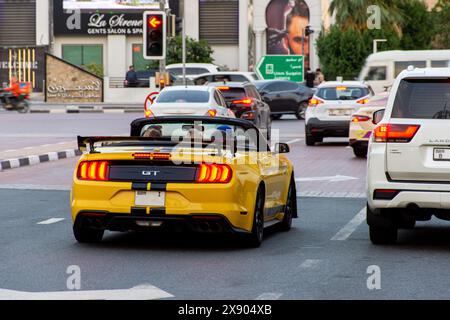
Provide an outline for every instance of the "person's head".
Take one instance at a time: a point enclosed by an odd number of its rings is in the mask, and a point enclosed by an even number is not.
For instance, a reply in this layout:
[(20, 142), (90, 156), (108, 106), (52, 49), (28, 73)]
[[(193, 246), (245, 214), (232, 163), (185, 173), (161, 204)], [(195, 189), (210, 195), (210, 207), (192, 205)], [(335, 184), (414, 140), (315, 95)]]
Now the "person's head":
[(321, 69), (319, 68), (317, 68), (316, 73), (322, 73)]
[[(305, 2), (301, 0), (297, 0), (294, 7), (291, 11), (286, 17), (286, 29), (287, 35), (285, 39), (285, 45), (289, 50), (289, 54), (300, 54), (304, 53), (307, 56), (309, 47), (308, 38), (304, 34), (304, 29), (308, 26), (309, 22), (309, 11), (308, 7)], [(305, 52), (303, 52), (302, 43), (302, 37), (304, 37), (304, 48)]]
[(130, 71), (134, 71), (134, 67), (132, 64), (129, 68)]
[(147, 129), (143, 135), (143, 137), (150, 138), (160, 138), (162, 137), (162, 133), (161, 128), (156, 126), (152, 126)]

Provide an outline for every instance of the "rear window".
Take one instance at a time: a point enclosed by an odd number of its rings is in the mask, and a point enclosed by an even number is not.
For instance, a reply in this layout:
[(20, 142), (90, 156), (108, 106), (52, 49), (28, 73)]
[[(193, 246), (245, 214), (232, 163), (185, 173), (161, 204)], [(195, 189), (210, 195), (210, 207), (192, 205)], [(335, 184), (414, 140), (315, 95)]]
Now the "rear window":
[(444, 79), (405, 79), (401, 81), (396, 97), (392, 113), (392, 118), (434, 119), (450, 119), (450, 78), (446, 78)]
[[(186, 75), (199, 75), (207, 73), (209, 73), (209, 70), (205, 68), (191, 67), (187, 67), (186, 70)], [(174, 74), (178, 76), (184, 75), (183, 74), (183, 68), (170, 68), (169, 71)]]
[(227, 102), (229, 102), (233, 100), (239, 100), (245, 98), (246, 96), (245, 90), (242, 88), (230, 88), (227, 90), (220, 90), (221, 93), (224, 98)]
[(176, 91), (173, 90), (169, 91), (161, 92), (157, 99), (157, 103), (207, 103), (210, 97), (209, 92), (204, 91), (182, 90)]
[(364, 87), (354, 87), (342, 86), (340, 87), (336, 87), (322, 88), (317, 91), (316, 95), (320, 98), (326, 100), (356, 100), (364, 97), (369, 95), (369, 89)]

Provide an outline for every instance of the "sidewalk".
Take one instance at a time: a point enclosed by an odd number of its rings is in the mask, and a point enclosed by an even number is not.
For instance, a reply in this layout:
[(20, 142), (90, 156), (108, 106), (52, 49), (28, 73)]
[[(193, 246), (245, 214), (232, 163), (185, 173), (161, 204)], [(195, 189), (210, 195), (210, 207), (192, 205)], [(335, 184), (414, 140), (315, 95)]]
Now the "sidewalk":
[(32, 101), (30, 105), (30, 113), (143, 113), (143, 108), (144, 108), (142, 104), (123, 104), (101, 103), (77, 103), (59, 104), (47, 103), (39, 101)]

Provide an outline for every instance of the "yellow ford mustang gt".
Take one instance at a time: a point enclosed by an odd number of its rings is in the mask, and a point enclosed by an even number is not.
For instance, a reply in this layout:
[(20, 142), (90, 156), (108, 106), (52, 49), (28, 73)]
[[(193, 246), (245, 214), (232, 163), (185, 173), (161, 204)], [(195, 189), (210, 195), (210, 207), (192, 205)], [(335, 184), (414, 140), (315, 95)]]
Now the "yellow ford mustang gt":
[(246, 245), (257, 247), (261, 244), (265, 227), (277, 224), (281, 230), (290, 230), (293, 218), (297, 218), (296, 188), (292, 164), (283, 154), (290, 152), (287, 144), (277, 144), (274, 151), (270, 149), (264, 137), (252, 123), (239, 119), (196, 117), (165, 117), (153, 119), (138, 119), (131, 124), (131, 137), (78, 137), (79, 149), (85, 152), (77, 164), (73, 178), (71, 202), (74, 236), (81, 243), (101, 242), (105, 231), (154, 230), (163, 230), (205, 232), (229, 232), (242, 234)]

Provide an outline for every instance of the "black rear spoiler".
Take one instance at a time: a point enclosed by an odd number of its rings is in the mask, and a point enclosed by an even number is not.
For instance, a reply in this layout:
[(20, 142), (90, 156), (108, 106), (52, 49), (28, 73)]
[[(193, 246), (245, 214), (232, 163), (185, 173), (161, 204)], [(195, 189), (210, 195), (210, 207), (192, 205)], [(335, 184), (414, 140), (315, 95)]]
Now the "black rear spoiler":
[[(95, 153), (94, 145), (97, 143), (106, 142), (143, 142), (143, 146), (147, 145), (165, 147), (169, 147), (176, 146), (182, 144), (178, 141), (174, 141), (170, 139), (157, 139), (149, 137), (134, 137), (130, 136), (124, 137), (117, 136), (101, 137), (89, 137), (77, 136), (78, 149), (83, 152)], [(205, 142), (199, 143), (204, 147), (210, 146), (212, 144)], [(190, 143), (187, 145), (194, 145), (198, 146), (200, 144), (197, 142), (192, 142), (192, 144)]]

